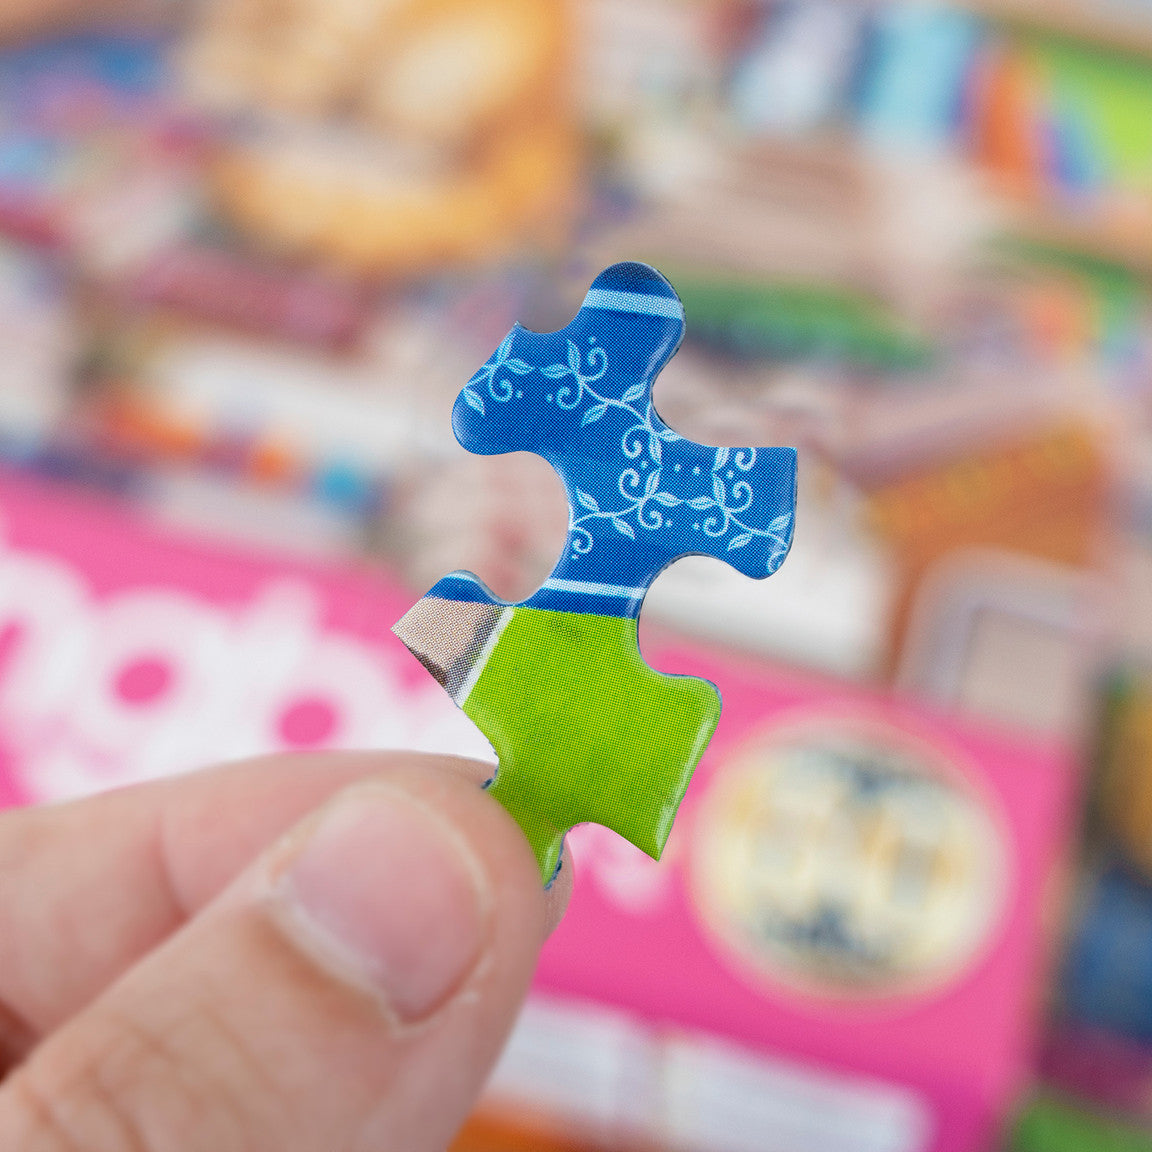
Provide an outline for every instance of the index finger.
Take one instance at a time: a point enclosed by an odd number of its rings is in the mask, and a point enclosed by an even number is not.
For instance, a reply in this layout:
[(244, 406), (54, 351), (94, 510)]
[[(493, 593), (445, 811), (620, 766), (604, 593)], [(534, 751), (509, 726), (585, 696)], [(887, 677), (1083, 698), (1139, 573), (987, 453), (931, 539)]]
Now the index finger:
[[(492, 771), (489, 765), (457, 758), (409, 753), (326, 753), (278, 756), (120, 790), (67, 804), (0, 812), (0, 1044), (7, 1035), (9, 1048), (26, 1046), (88, 1004), (124, 972), (191, 919), (270, 844), (335, 793), (359, 780), (415, 763), (430, 772), (453, 772), (482, 782)], [(551, 894), (550, 923), (559, 919), (570, 887), (570, 868)]]

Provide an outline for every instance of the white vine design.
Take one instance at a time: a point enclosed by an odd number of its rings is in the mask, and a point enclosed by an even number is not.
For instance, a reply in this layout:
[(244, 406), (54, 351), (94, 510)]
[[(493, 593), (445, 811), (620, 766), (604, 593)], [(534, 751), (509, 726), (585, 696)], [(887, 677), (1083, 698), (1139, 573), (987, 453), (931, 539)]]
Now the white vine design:
[[(792, 514), (778, 515), (766, 528), (756, 528), (740, 518), (754, 503), (753, 486), (745, 479), (735, 479), (729, 488), (720, 472), (726, 469), (748, 474), (756, 465), (757, 449), (718, 447), (711, 469), (712, 493), (685, 500), (660, 488), (663, 475), (663, 444), (683, 439), (661, 422), (650, 401), (641, 409), (635, 405), (649, 393), (644, 381), (631, 385), (619, 399), (603, 395), (592, 386), (606, 375), (610, 359), (603, 347), (592, 347), (585, 358), (575, 342), (569, 339), (567, 363), (554, 363), (538, 370), (550, 380), (570, 380), (554, 392), (554, 401), (561, 410), (572, 411), (588, 399), (592, 402), (581, 418), (582, 428), (598, 422), (613, 408), (627, 414), (633, 421), (621, 436), (621, 449), (628, 460), (637, 461), (646, 454), (655, 467), (643, 479), (637, 467), (625, 468), (616, 487), (627, 504), (622, 508), (602, 509), (594, 496), (577, 488), (576, 499), (581, 508), (570, 510), (571, 545), (575, 555), (589, 554), (595, 543), (589, 524), (608, 520), (621, 535), (636, 540), (636, 529), (629, 521), (634, 515), (636, 527), (652, 532), (665, 527), (665, 510), (685, 505), (697, 513), (708, 513), (698, 526), (708, 538), (719, 540), (736, 530), (726, 547), (729, 553), (746, 547), (756, 539), (772, 545), (767, 564), (770, 571), (788, 550)], [(471, 379), (463, 391), (464, 401), (483, 416), (486, 411), (482, 389), (496, 403), (507, 403), (516, 392), (512, 381), (499, 378), (502, 368), (522, 376), (536, 370), (524, 361), (510, 356), (515, 329), (501, 345), (494, 357)]]
[(464, 388), (462, 394), (467, 404), (482, 415), (486, 415), (485, 401), (474, 385), (486, 386), (489, 397), (499, 403), (507, 403), (515, 394), (515, 387), (509, 379), (498, 380), (499, 373), (504, 368), (521, 377), (535, 371), (533, 367), (521, 359), (509, 356), (516, 332), (514, 328), (503, 341), (490, 361), (479, 369)]

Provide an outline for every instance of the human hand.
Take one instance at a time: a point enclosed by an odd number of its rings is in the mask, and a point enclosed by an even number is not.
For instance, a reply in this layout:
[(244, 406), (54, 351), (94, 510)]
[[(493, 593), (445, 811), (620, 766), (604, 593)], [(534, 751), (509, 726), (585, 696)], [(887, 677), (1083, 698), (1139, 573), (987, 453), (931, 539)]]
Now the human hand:
[(468, 761), (411, 754), (329, 754), (268, 759), (114, 792), (80, 802), (0, 813), (0, 1077), (0, 1152), (422, 1152), (443, 1149), (470, 1109), (515, 1017), (546, 935), (563, 912), (571, 871), (548, 893), (542, 892), (532, 852), (511, 818), (476, 786), (488, 768)]

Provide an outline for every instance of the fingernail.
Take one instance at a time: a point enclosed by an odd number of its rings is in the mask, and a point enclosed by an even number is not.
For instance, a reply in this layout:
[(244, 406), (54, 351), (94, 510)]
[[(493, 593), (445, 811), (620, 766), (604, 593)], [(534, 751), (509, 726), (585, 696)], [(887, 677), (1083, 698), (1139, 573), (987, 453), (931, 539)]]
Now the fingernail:
[(435, 811), (396, 788), (382, 785), (355, 788), (332, 803), (282, 877), (281, 893), (288, 905), (284, 923), (306, 949), (354, 980), (368, 983), (383, 995), (401, 1022), (416, 1022), (430, 1015), (460, 987), (476, 965), (483, 947), (486, 920), (487, 890), (483, 869), (460, 835)]

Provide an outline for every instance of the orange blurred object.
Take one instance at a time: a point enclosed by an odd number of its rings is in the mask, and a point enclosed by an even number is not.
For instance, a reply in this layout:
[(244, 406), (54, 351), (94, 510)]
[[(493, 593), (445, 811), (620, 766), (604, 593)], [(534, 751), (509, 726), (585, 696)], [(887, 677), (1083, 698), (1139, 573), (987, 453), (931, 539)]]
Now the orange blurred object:
[(1102, 434), (1088, 422), (1068, 421), (996, 444), (974, 446), (928, 469), (905, 476), (870, 494), (868, 515), (876, 531), (892, 545), (899, 575), (890, 656), (893, 665), (899, 657), (918, 592), (940, 563), (963, 549), (1001, 549), (1080, 569), (1092, 568), (1099, 559), (1111, 473), (1107, 445)]
[(982, 70), (977, 88), (977, 108), (974, 118), (974, 143), (977, 157), (1000, 182), (1004, 191), (1012, 195), (1031, 198), (1039, 193), (1042, 171), (1041, 142), (1036, 138), (1037, 110), (1034, 105), (1035, 86), (1029, 63), (1015, 51), (991, 52)]
[(573, 191), (579, 167), (578, 136), (569, 104), (571, 13), (563, 0), (365, 0), (334, 13), (321, 3), (299, 3), (284, 26), (269, 34), (265, 0), (222, 0), (211, 6), (189, 53), (191, 84), (207, 106), (254, 115), (258, 128), (218, 147), (210, 175), (211, 190), (223, 214), (261, 245), (277, 253), (312, 258), (357, 275), (390, 279), (449, 265), (494, 259), (519, 246), (555, 248), (573, 214)]
[(607, 1150), (574, 1137), (565, 1136), (551, 1128), (527, 1122), (512, 1122), (490, 1116), (481, 1111), (470, 1119), (447, 1152), (607, 1152)]

